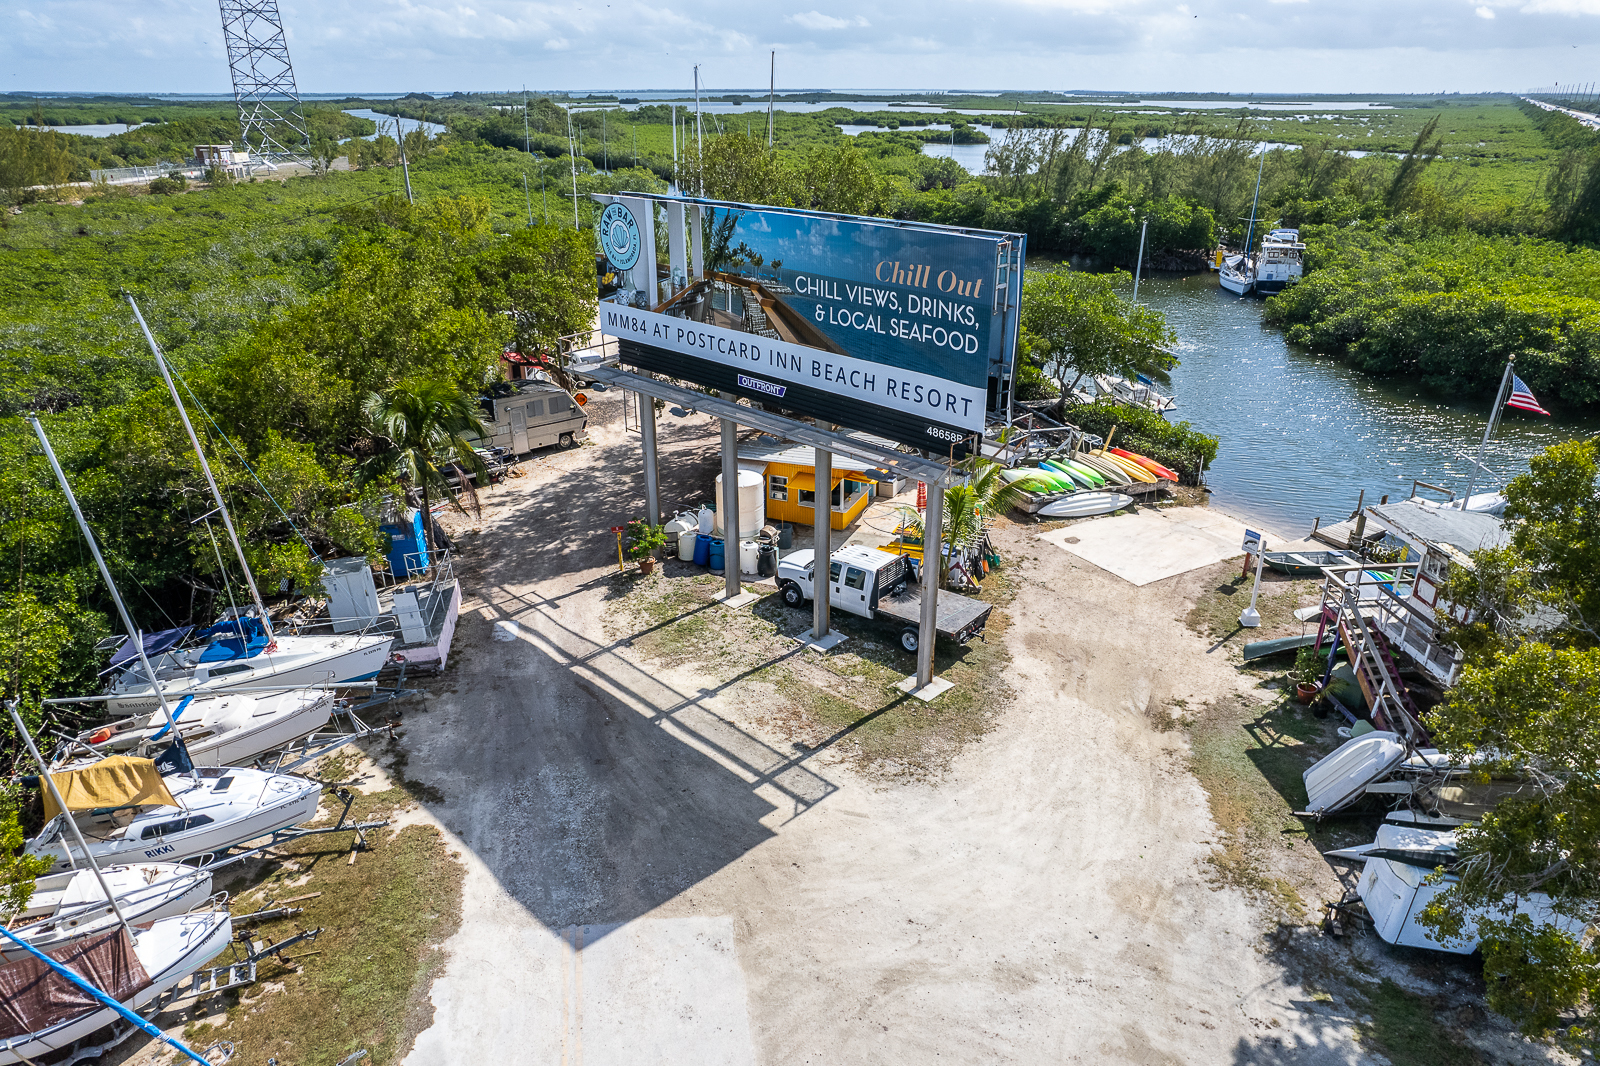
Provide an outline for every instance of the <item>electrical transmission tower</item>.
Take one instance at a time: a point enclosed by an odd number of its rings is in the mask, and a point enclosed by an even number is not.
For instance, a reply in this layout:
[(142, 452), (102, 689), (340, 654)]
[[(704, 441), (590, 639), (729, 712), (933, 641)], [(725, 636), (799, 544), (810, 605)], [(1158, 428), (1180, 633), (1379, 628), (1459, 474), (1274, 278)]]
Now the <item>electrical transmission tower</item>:
[(283, 159), (308, 157), (310, 153), (310, 137), (301, 106), (277, 0), (220, 0), (222, 25), (243, 141), (266, 157)]

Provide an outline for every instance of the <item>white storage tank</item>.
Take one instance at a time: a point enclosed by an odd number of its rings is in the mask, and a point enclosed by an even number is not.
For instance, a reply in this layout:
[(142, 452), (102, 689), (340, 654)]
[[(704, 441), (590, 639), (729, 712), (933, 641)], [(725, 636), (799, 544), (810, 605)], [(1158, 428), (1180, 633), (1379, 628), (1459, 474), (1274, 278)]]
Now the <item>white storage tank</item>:
[(757, 541), (750, 539), (740, 541), (739, 548), (739, 569), (741, 574), (750, 575), (757, 575), (759, 566), (759, 545)]
[(689, 528), (678, 534), (677, 544), (678, 558), (682, 561), (693, 562), (695, 542), (699, 534), (697, 528)]
[[(739, 518), (737, 534), (739, 538), (754, 537), (764, 524), (764, 478), (761, 473), (751, 470), (739, 470), (737, 483), (739, 507)], [(723, 526), (721, 513), (723, 497), (723, 477), (719, 474), (716, 479), (715, 489), (718, 508), (714, 515), (714, 532), (722, 534)]]

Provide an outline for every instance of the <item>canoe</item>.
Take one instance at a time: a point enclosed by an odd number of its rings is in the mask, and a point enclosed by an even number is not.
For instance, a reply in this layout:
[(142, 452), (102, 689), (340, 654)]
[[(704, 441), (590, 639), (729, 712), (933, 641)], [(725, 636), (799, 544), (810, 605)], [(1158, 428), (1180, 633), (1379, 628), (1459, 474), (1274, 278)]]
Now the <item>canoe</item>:
[(1180, 479), (1176, 472), (1148, 457), (1117, 448), (1109, 448), (1110, 453), (1137, 463), (1161, 478), (1175, 482)]
[(1107, 453), (1100, 453), (1100, 457), (1116, 465), (1135, 481), (1146, 483), (1154, 483), (1159, 480), (1157, 476), (1135, 462)]
[(1359, 565), (1360, 559), (1356, 553), (1345, 551), (1307, 551), (1303, 552), (1263, 552), (1263, 563), (1275, 571), (1291, 576), (1304, 577), (1320, 576), (1326, 568)]
[(1121, 467), (1111, 462), (1108, 458), (1092, 453), (1079, 453), (1073, 461), (1089, 466), (1107, 478), (1108, 482), (1115, 485), (1129, 485), (1134, 481)]
[(1057, 518), (1070, 517), (1085, 517), (1106, 514), (1128, 506), (1134, 501), (1126, 495), (1107, 492), (1089, 493), (1079, 493), (1065, 499), (1052, 502), (1036, 513), (1041, 517)]
[[(1316, 643), (1316, 637), (1314, 634), (1246, 643), (1243, 649), (1243, 660), (1248, 661), (1311, 646)], [(1324, 636), (1324, 645), (1331, 644), (1334, 634), (1330, 632)]]
[(1090, 466), (1068, 459), (1062, 461), (1065, 466), (1073, 472), (1074, 476), (1083, 479), (1086, 487), (1097, 488), (1103, 487), (1106, 483), (1106, 477)]

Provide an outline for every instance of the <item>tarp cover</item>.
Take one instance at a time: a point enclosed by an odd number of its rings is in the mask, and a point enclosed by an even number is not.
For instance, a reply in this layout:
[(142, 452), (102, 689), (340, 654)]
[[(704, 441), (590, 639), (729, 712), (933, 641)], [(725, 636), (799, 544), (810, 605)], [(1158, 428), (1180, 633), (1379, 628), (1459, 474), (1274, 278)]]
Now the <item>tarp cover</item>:
[[(192, 627), (177, 628), (144, 634), (141, 639), (146, 657), (154, 657), (177, 645), (192, 631)], [(109, 662), (108, 667), (118, 667), (136, 658), (138, 652), (136, 646), (131, 638), (124, 638), (123, 642), (112, 656)]]
[[(153, 760), (116, 755), (80, 769), (51, 775), (68, 809), (76, 811), (123, 807), (131, 805), (154, 805), (179, 806), (163, 782)], [(46, 821), (60, 813), (49, 790), (41, 783)]]
[[(0, 1040), (35, 1033), (63, 1021), (100, 1008), (102, 1004), (32, 955), (0, 967)], [(135, 953), (125, 928), (120, 927), (111, 932), (46, 953), (119, 1002), (125, 1002), (152, 982)]]

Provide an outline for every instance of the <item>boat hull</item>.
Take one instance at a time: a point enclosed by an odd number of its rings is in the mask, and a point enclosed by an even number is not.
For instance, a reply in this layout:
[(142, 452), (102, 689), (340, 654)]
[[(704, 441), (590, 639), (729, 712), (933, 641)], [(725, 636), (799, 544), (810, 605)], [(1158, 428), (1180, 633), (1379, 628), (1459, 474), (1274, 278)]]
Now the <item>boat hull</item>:
[[(184, 914), (203, 903), (211, 894), (212, 878), (209, 873), (174, 863), (152, 863), (137, 867), (109, 867), (102, 869), (123, 916), (131, 925), (142, 926), (163, 918)], [(64, 903), (47, 916), (11, 931), (40, 951), (53, 951), (76, 941), (112, 930), (120, 922), (115, 912), (98, 891), (97, 881), (90, 893), (96, 898), (78, 903)], [(0, 952), (0, 963), (8, 963), (26, 957), (26, 951), (9, 943)], [(92, 878), (92, 871), (80, 870), (69, 876)]]
[(1268, 296), (1282, 292), (1289, 284), (1288, 280), (1278, 279), (1262, 279), (1255, 282), (1253, 290), (1257, 295)]
[(1238, 295), (1245, 295), (1251, 292), (1253, 287), (1253, 279), (1246, 276), (1238, 275), (1224, 269), (1219, 274), (1219, 284), (1223, 289)]
[[(135, 950), (152, 983), (122, 1003), (129, 1009), (140, 1011), (225, 950), (232, 937), (231, 918), (226, 912), (218, 911), (165, 919), (140, 936)], [(119, 1020), (121, 1016), (109, 1007), (102, 1007), (76, 1016), (34, 1033), (17, 1037), (0, 1048), (0, 1066), (36, 1060), (67, 1047), (100, 1029)]]
[[(372, 679), (385, 666), (394, 637), (390, 636), (375, 638), (354, 636), (346, 638), (333, 638), (327, 655), (307, 655), (302, 662), (274, 663), (273, 657), (264, 652), (241, 664), (222, 663), (213, 665), (207, 678), (201, 682), (182, 675), (162, 681), (164, 691), (223, 695), (240, 688), (281, 687), (285, 689), (339, 686)], [(158, 710), (158, 703), (154, 688), (146, 682), (112, 689), (106, 705), (109, 714), (134, 715)], [(232, 672), (220, 673), (236, 666), (246, 667)], [(284, 638), (284, 643), (306, 638)]]
[(1132, 499), (1126, 495), (1104, 492), (1076, 494), (1048, 504), (1037, 512), (1038, 516), (1053, 518), (1078, 517), (1090, 517), (1106, 514), (1131, 505)]

